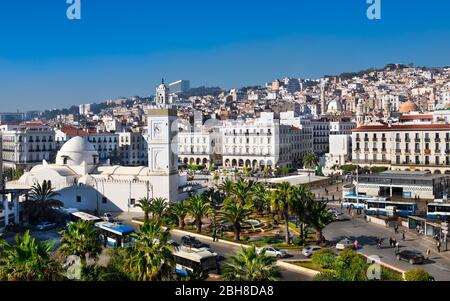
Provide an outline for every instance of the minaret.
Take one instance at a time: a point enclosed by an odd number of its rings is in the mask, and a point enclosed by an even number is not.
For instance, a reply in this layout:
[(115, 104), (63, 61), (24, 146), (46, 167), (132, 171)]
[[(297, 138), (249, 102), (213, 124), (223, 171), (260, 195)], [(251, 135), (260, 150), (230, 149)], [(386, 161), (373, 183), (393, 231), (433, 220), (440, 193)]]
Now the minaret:
[(320, 104), (321, 112), (322, 115), (325, 115), (326, 113), (327, 108), (326, 108), (325, 91), (325, 83), (322, 79), (320, 86), (321, 92)]
[(357, 126), (359, 127), (363, 125), (364, 123), (365, 116), (364, 112), (364, 108), (363, 104), (361, 100), (359, 100), (357, 106), (357, 112), (356, 116)]
[(384, 110), (384, 116), (387, 120), (388, 119), (391, 117), (391, 104), (389, 100), (385, 100), (384, 105), (383, 112)]
[(164, 83), (164, 79), (162, 79), (162, 83), (156, 88), (156, 95), (155, 100), (156, 104), (161, 106), (165, 106), (169, 100), (169, 93), (168, 88)]
[(178, 167), (178, 142), (176, 132), (178, 128), (177, 123), (177, 114), (176, 110), (167, 108), (149, 110), (148, 119), (148, 139), (147, 137), (148, 149), (149, 177), (154, 189), (153, 197), (163, 197), (172, 202), (177, 201), (178, 197), (179, 178)]

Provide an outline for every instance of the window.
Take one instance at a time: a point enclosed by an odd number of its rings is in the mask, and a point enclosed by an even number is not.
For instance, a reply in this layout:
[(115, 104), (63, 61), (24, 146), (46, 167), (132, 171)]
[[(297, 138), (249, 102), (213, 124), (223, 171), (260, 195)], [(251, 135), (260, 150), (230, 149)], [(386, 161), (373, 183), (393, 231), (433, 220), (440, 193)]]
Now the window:
[(130, 205), (134, 206), (136, 202), (137, 201), (133, 198), (131, 198), (130, 201)]
[(102, 198), (102, 203), (105, 204), (107, 203), (107, 198), (105, 197)]
[(81, 200), (81, 196), (77, 196), (76, 198), (76, 202), (79, 203), (81, 203), (82, 199)]

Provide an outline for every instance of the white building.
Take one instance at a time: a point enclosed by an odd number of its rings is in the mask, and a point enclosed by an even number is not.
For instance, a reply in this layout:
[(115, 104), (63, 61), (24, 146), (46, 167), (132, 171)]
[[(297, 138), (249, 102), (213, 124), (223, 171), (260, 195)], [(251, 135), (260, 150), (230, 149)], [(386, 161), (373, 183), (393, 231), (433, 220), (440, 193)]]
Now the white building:
[(7, 183), (10, 188), (29, 188), (35, 183), (49, 179), (60, 195), (60, 199), (66, 208), (75, 208), (86, 211), (109, 212), (140, 212), (139, 208), (135, 207), (136, 201), (143, 197), (162, 197), (172, 202), (187, 198), (187, 193), (181, 193), (181, 186), (186, 185), (186, 178), (179, 175), (177, 168), (177, 162), (176, 153), (172, 151), (173, 147), (177, 148), (175, 135), (170, 129), (176, 125), (176, 112), (168, 109), (152, 110), (148, 121), (149, 127), (148, 142), (149, 166), (130, 167), (116, 166), (103, 166), (98, 163), (98, 153), (85, 137), (75, 137), (65, 143), (58, 153), (55, 164), (49, 164), (45, 161), (22, 176), (19, 181)]
[(18, 125), (1, 125), (0, 128), (3, 138), (3, 147), (2, 156), (4, 169), (26, 170), (41, 162), (44, 160), (49, 160), (55, 150), (55, 133), (53, 129), (40, 123), (33, 123), (29, 122)]
[(91, 114), (91, 104), (81, 104), (83, 105), (79, 105), (79, 114), (82, 116), (86, 116), (90, 114)]
[(352, 148), (351, 147), (352, 139), (352, 135), (330, 135), (329, 140), (329, 152), (325, 156), (326, 164), (325, 169), (331, 170), (334, 166), (338, 166), (345, 165), (346, 163), (351, 161)]
[(144, 165), (148, 165), (148, 147), (147, 142), (143, 134), (138, 131), (131, 131), (129, 132), (119, 133), (119, 144), (121, 163), (123, 165), (129, 166)]

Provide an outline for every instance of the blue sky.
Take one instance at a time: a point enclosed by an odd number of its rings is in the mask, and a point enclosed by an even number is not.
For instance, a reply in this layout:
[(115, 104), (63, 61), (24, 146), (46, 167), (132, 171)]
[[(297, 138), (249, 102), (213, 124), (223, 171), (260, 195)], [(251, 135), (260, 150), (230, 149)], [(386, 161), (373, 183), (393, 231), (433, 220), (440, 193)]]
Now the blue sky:
[(366, 18), (367, 0), (323, 0), (317, 1), (295, 0), (276, 1), (256, 0), (159, 0), (82, 0), (82, 20), (72, 22), (66, 18), (66, 0), (1, 0), (0, 5), (0, 111), (60, 108), (75, 104), (97, 102), (110, 98), (136, 95), (147, 96), (154, 93), (154, 87), (163, 77), (170, 81), (180, 79), (190, 79), (193, 85), (217, 85), (226, 88), (257, 84), (286, 76), (315, 78), (323, 75), (383, 66), (393, 62), (432, 66), (450, 65), (450, 0), (382, 0), (382, 20), (370, 21)]

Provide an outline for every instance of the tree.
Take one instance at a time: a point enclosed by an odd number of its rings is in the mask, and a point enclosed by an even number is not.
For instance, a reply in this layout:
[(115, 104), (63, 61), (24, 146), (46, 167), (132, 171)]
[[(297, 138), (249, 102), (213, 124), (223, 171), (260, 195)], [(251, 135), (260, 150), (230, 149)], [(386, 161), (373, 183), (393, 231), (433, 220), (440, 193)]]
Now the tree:
[[(314, 169), (317, 167), (318, 161), (317, 157), (314, 152), (309, 152), (305, 154), (303, 158), (304, 167), (307, 169)], [(311, 181), (310, 178), (310, 173), (308, 173), (309, 177), (309, 182)]]
[(160, 221), (163, 216), (166, 212), (168, 208), (168, 204), (167, 199), (159, 197), (157, 198), (153, 198), (149, 201), (151, 201), (150, 206), (150, 212), (151, 212), (154, 219), (156, 219), (156, 221)]
[(51, 181), (43, 181), (42, 185), (38, 183), (34, 184), (31, 189), (28, 198), (24, 203), (24, 207), (31, 221), (35, 222), (39, 222), (49, 218), (53, 214), (55, 213), (55, 210), (61, 208), (64, 204), (56, 198), (61, 195), (56, 192), (52, 186)]
[(405, 280), (408, 281), (428, 281), (432, 280), (432, 276), (428, 273), (421, 269), (413, 269), (411, 270), (406, 272), (405, 275)]
[(86, 265), (86, 263), (89, 258), (92, 259), (97, 260), (102, 251), (102, 247), (101, 243), (99, 239), (99, 231), (88, 222), (84, 221), (80, 221), (76, 223), (69, 223), (66, 229), (61, 232), (62, 237), (61, 240), (61, 244), (58, 250), (61, 254), (67, 256), (75, 255), (81, 258), (82, 265)]
[(207, 216), (210, 210), (210, 206), (209, 202), (205, 202), (202, 196), (200, 195), (193, 195), (188, 201), (188, 211), (191, 216), (195, 219), (196, 229), (197, 227), (197, 233), (201, 233), (202, 225), (202, 219), (206, 216)]
[(172, 274), (175, 264), (173, 255), (167, 242), (170, 234), (169, 229), (163, 230), (160, 223), (152, 222), (146, 222), (139, 228), (139, 235), (134, 235), (136, 241), (133, 246), (127, 247), (124, 262), (125, 271), (131, 274), (134, 281), (164, 281), (172, 279)]
[(253, 206), (259, 214), (264, 214), (262, 213), (266, 212), (270, 213), (270, 207), (272, 199), (272, 195), (270, 191), (266, 189), (266, 188), (263, 184), (258, 182), (253, 187)]
[(252, 198), (253, 194), (253, 188), (254, 182), (252, 181), (244, 181), (241, 177), (233, 186), (230, 192), (230, 196), (234, 201), (239, 203), (243, 206), (247, 204), (251, 203)]
[(303, 186), (294, 186), (293, 191), (295, 198), (294, 198), (291, 210), (297, 217), (300, 222), (300, 237), (302, 241), (304, 238), (304, 224), (308, 219), (308, 204), (314, 201), (314, 195), (306, 186), (302, 185)]
[(248, 248), (243, 248), (234, 255), (230, 257), (231, 262), (225, 265), (223, 271), (223, 276), (225, 280), (230, 281), (275, 281), (280, 280), (281, 276), (280, 270), (276, 265), (276, 258), (266, 256), (264, 250), (260, 253), (257, 252), (255, 246)]
[(295, 196), (295, 192), (293, 187), (289, 182), (284, 182), (277, 185), (276, 191), (274, 195), (273, 201), (275, 206), (281, 213), (285, 222), (285, 241), (288, 245), (290, 241), (289, 222), (289, 212), (291, 207), (292, 207)]
[(215, 182), (218, 183), (220, 179), (220, 177), (217, 171), (213, 171), (212, 173), (212, 177)]
[(225, 179), (221, 185), (220, 184), (219, 189), (227, 196), (229, 196), (230, 195), (232, 190), (234, 186), (234, 182), (228, 179)]
[(188, 208), (186, 202), (187, 201), (180, 201), (182, 202), (175, 203), (171, 205), (170, 210), (173, 215), (177, 218), (180, 230), (185, 228), (185, 219), (188, 213)]
[(325, 269), (332, 269), (334, 266), (336, 258), (336, 255), (329, 249), (324, 248), (319, 250), (312, 255), (312, 263), (320, 266)]
[(149, 221), (149, 216), (151, 209), (152, 211), (152, 207), (151, 205), (152, 201), (146, 197), (142, 198), (141, 198), (135, 206), (136, 207), (141, 208), (141, 209), (144, 213), (144, 221)]
[(326, 211), (326, 204), (324, 203), (318, 202), (314, 200), (310, 200), (307, 205), (307, 218), (308, 224), (312, 226), (316, 231), (316, 237), (317, 241), (322, 242), (323, 238), (322, 232), (325, 227), (329, 224), (335, 220), (332, 214)]
[(250, 224), (246, 220), (252, 213), (252, 211), (248, 205), (242, 205), (238, 203), (232, 201), (230, 202), (226, 201), (220, 213), (220, 222), (229, 222), (233, 224), (233, 227), (235, 236), (235, 240), (240, 241), (240, 236), (242, 224)]
[(63, 279), (61, 266), (56, 261), (51, 258), (50, 253), (53, 247), (53, 242), (41, 242), (37, 243), (35, 239), (31, 237), (30, 232), (26, 231), (23, 237), (16, 236), (14, 246), (3, 240), (0, 243), (0, 280), (5, 281), (57, 281)]
[(350, 249), (345, 249), (339, 255), (335, 262), (334, 267), (339, 279), (345, 281), (367, 281), (367, 270), (369, 266), (365, 258), (354, 251)]

